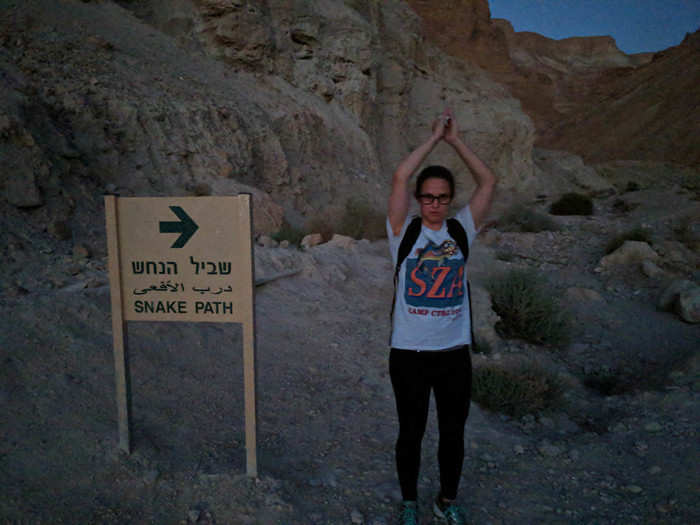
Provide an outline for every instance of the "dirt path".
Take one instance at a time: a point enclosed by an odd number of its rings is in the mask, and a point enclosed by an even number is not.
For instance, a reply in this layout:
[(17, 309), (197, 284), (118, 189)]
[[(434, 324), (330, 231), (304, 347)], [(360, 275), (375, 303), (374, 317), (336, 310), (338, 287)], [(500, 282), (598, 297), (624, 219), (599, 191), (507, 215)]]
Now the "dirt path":
[[(391, 273), (385, 242), (356, 244), (351, 250), (325, 245), (304, 253), (294, 250), (258, 249), (258, 265), (261, 270), (296, 264), (302, 268), (300, 275), (268, 283), (257, 291), (260, 480), (248, 480), (244, 474), (241, 365), (238, 329), (219, 325), (133, 323), (130, 329), (134, 394), (134, 452), (130, 458), (117, 454), (107, 288), (103, 287), (36, 293), (2, 300), (3, 402), (9, 416), (3, 425), (0, 477), (6, 490), (0, 506), (0, 515), (9, 520), (31, 519), (55, 522), (174, 523), (183, 520), (217, 523), (390, 523), (399, 495), (392, 462), (396, 423), (387, 369), (388, 306), (391, 289), (387, 278)], [(466, 459), (461, 489), (462, 501), (475, 523), (697, 523), (697, 367), (682, 369), (664, 377), (662, 389), (651, 391), (630, 387), (625, 394), (606, 397), (581, 385), (584, 365), (610, 367), (628, 351), (627, 364), (636, 361), (636, 348), (646, 351), (644, 342), (630, 347), (604, 323), (587, 323), (594, 331), (583, 330), (566, 354), (558, 354), (511, 341), (503, 352), (532, 354), (579, 381), (560, 410), (513, 419), (473, 407), (467, 427)], [(615, 292), (600, 291), (607, 299), (605, 310), (588, 314), (615, 323), (640, 318), (625, 337), (631, 340), (651, 323), (659, 339), (678, 352), (697, 341), (698, 329), (667, 314), (652, 315), (654, 308), (643, 300), (615, 298), (626, 291), (621, 284)], [(420, 487), (421, 504), (426, 513), (437, 486), (435, 421), (433, 410), (426, 437)], [(481, 247), (473, 254), (473, 275), (482, 275), (493, 262), (496, 247)], [(571, 273), (564, 270), (562, 282), (570, 286)], [(667, 363), (657, 352), (656, 363)]]

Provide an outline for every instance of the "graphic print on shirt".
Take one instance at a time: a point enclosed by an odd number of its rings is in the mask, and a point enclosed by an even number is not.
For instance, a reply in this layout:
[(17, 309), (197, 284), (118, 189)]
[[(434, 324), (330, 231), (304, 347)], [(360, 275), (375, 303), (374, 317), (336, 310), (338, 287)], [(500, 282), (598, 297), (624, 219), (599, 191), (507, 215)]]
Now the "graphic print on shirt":
[(449, 259), (460, 251), (453, 240), (446, 240), (438, 247), (430, 241), (424, 248), (415, 250), (416, 258), (406, 258), (405, 300), (406, 304), (412, 306), (440, 308), (462, 305), (464, 292), (463, 286), (464, 266), (464, 259), (461, 257)]

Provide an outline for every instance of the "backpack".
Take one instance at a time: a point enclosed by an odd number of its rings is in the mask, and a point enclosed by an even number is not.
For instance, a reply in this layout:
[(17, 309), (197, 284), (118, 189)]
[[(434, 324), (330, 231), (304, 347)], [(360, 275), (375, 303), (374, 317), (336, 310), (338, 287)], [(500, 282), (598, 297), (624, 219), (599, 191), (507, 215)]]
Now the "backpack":
[[(391, 321), (393, 325), (393, 315), (395, 307), (396, 297), (396, 293), (400, 268), (403, 262), (410, 253), (421, 232), (422, 224), (422, 219), (419, 215), (411, 220), (399, 245), (397, 261), (394, 273), (394, 292), (391, 310)], [(463, 255), (466, 266), (469, 254), (469, 246), (466, 232), (460, 222), (454, 218), (448, 218), (446, 221), (448, 233), (456, 242)], [(473, 319), (472, 315), (471, 298), (469, 281), (467, 278), (467, 298), (469, 306), (471, 337), (472, 346), (474, 344)]]

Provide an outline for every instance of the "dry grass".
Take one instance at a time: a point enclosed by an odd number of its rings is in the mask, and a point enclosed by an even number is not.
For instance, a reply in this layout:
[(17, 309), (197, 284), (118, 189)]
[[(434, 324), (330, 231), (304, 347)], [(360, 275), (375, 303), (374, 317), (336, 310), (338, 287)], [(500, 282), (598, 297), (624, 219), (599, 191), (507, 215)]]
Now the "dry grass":
[(496, 327), (505, 337), (520, 338), (536, 344), (555, 345), (563, 345), (569, 341), (571, 322), (567, 312), (556, 299), (556, 295), (539, 275), (533, 271), (516, 269), (489, 279), (487, 286), (492, 298), (493, 309), (502, 318)]
[(561, 403), (563, 388), (562, 381), (552, 372), (532, 361), (521, 360), (512, 362), (488, 362), (475, 366), (473, 374), (472, 393), (473, 400), (484, 408), (519, 418), (525, 414), (538, 412), (556, 407)]

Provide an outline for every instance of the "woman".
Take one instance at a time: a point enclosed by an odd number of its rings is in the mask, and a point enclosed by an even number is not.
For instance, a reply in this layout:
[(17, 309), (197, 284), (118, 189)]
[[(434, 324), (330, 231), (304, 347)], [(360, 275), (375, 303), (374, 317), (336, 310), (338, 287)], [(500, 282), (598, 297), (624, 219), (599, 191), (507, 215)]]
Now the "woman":
[(446, 221), (450, 204), (454, 196), (454, 180), (450, 171), (440, 166), (427, 167), (418, 175), (414, 195), (420, 207), (420, 232), (398, 270), (392, 325), (390, 374), (395, 396), (399, 422), (399, 434), (396, 445), (396, 463), (403, 501), (399, 521), (403, 525), (418, 523), (417, 487), (422, 439), (426, 426), (431, 388), (435, 394), (439, 431), (438, 460), (441, 486), (433, 507), (435, 518), (450, 524), (465, 523), (461, 510), (455, 503), (464, 455), (464, 428), (468, 414), (471, 394), (470, 321), (466, 268), (466, 256), (458, 246), (471, 244), (490, 207), (496, 181), (492, 172), (458, 136), (457, 121), (448, 109), (434, 122), (431, 137), (401, 162), (393, 176), (391, 194), (389, 199), (387, 227), (391, 252), (396, 266), (401, 242), (410, 226), (409, 209), (409, 179), (436, 145), (443, 140), (452, 146), (469, 169), (477, 185), (467, 206), (457, 212), (455, 218), (463, 230), (462, 239), (453, 237)]

